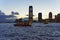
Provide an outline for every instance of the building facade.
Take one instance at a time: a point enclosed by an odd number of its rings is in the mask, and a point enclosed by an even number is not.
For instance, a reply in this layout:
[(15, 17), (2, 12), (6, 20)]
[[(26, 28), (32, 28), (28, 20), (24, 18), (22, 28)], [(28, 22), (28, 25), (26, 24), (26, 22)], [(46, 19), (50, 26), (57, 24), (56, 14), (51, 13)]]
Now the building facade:
[(42, 22), (42, 13), (38, 13), (38, 22)]
[(32, 24), (33, 20), (33, 7), (31, 6), (29, 6), (29, 24)]
[(52, 12), (49, 12), (49, 22), (52, 22)]

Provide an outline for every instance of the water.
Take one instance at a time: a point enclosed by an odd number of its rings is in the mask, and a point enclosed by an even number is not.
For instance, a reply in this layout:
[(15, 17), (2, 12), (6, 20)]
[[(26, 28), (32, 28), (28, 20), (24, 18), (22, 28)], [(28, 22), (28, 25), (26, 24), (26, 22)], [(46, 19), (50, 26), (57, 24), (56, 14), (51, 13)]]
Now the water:
[(54, 23), (47, 24), (37, 23), (33, 23), (32, 26), (27, 27), (29, 26), (25, 27), (17, 27), (19, 26), (15, 27), (13, 24), (15, 23), (0, 23), (0, 40), (60, 40), (60, 23), (56, 23), (58, 24)]

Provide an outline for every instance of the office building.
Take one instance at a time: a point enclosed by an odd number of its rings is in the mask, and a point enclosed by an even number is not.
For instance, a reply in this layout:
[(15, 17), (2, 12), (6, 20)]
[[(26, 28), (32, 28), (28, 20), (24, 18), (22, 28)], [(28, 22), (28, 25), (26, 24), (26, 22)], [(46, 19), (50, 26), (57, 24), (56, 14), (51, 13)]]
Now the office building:
[(52, 12), (49, 12), (49, 22), (52, 22)]
[(42, 13), (38, 13), (38, 22), (42, 22)]
[(33, 7), (31, 6), (29, 6), (29, 24), (32, 24), (33, 20)]
[(57, 23), (60, 23), (60, 14), (58, 14), (55, 19)]

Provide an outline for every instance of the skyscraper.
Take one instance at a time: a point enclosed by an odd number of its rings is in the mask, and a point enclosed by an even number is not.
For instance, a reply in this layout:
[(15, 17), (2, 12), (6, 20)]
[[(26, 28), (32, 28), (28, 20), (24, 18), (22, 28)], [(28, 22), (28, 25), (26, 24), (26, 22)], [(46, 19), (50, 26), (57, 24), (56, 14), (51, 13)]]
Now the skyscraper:
[(42, 22), (42, 13), (38, 13), (38, 22)]
[(49, 12), (49, 22), (52, 22), (52, 12)]
[(29, 6), (29, 24), (32, 24), (33, 20), (33, 7), (31, 6)]
[(57, 23), (60, 23), (60, 12), (56, 17), (56, 19), (55, 19)]
[(49, 19), (52, 19), (52, 12), (49, 12)]

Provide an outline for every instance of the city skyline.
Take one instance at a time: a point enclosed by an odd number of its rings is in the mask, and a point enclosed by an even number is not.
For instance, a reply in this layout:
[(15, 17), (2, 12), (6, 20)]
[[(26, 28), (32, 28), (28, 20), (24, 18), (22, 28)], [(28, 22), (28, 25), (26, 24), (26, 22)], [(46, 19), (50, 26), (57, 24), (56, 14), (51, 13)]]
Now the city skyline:
[[(18, 17), (25, 17), (28, 13), (28, 9), (31, 4), (33, 7), (33, 13), (35, 16), (36, 18), (38, 14), (40, 12), (42, 12), (43, 18), (48, 18), (49, 11), (50, 12), (54, 13), (53, 14), (53, 18), (54, 16), (54, 15), (58, 14), (60, 10), (60, 4), (59, 6), (60, 2), (59, 3), (60, 0), (0, 0), (0, 10), (1, 10), (8, 15), (12, 12), (11, 11), (19, 12), (20, 15)], [(23, 14), (24, 14), (25, 15), (23, 15)], [(22, 15), (22, 16), (21, 16), (21, 15)]]

